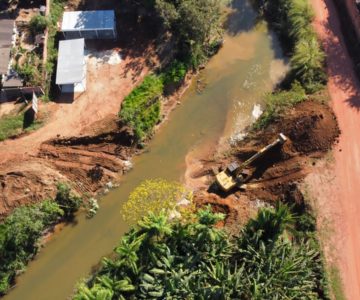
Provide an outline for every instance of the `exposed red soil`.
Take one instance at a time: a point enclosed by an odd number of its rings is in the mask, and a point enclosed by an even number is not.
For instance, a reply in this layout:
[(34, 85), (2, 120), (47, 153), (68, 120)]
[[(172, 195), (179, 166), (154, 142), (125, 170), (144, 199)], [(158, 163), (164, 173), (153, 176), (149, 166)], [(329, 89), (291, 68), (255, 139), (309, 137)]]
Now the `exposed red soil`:
[[(295, 191), (294, 184), (302, 181), (306, 175), (312, 171), (314, 159), (322, 157), (329, 151), (339, 135), (339, 131), (336, 119), (331, 109), (325, 104), (313, 101), (306, 101), (289, 110), (264, 130), (250, 134), (245, 140), (240, 142), (221, 158), (213, 159), (214, 153), (207, 160), (203, 160), (188, 173), (187, 181), (194, 187), (198, 183), (199, 191), (195, 193), (195, 202), (201, 205), (208, 203), (225, 206), (228, 217), (225, 224), (231, 227), (236, 227), (246, 221), (249, 216), (249, 201), (260, 200), (264, 202), (273, 202), (279, 200), (303, 201)], [(231, 161), (243, 162), (263, 147), (273, 141), (281, 131), (290, 139), (284, 145), (274, 148), (250, 166), (251, 178), (245, 190), (241, 191), (235, 190), (228, 193), (221, 192), (213, 185), (206, 191), (204, 182), (211, 184), (214, 180), (213, 172), (222, 171)]]
[[(105, 63), (89, 63), (87, 70), (87, 89), (85, 93), (59, 97), (56, 103), (41, 104), (40, 113), (46, 111), (48, 121), (43, 127), (32, 133), (0, 143), (0, 218), (6, 215), (15, 207), (21, 204), (34, 202), (54, 196), (56, 181), (69, 181), (79, 193), (87, 192), (93, 194), (106, 183), (117, 179), (127, 167), (126, 162), (137, 150), (131, 146), (131, 138), (127, 129), (117, 125), (119, 109), (123, 100), (148, 72), (170, 59), (173, 52), (172, 41), (166, 36), (154, 36), (155, 29), (142, 22), (153, 22), (149, 19), (140, 21), (135, 17), (130, 7), (117, 3), (110, 7), (119, 13), (118, 28), (119, 39), (115, 41), (88, 42), (86, 48), (99, 51), (114, 50), (119, 52), (122, 60), (120, 64), (112, 65)], [(189, 77), (183, 85), (165, 100), (162, 112), (164, 119), (176, 105), (177, 101), (188, 85)], [(89, 1), (87, 5), (96, 5), (97, 9), (108, 9), (112, 1), (105, 2), (100, 5), (98, 1)], [(73, 1), (76, 6), (78, 1)]]
[[(319, 226), (323, 228), (330, 224), (332, 234), (331, 245), (325, 243), (324, 248), (327, 259), (335, 262), (339, 268), (343, 281), (345, 296), (349, 299), (360, 299), (360, 258), (359, 254), (360, 244), (360, 203), (359, 199), (360, 191), (360, 141), (359, 137), (360, 127), (360, 84), (354, 73), (352, 61), (348, 53), (340, 27), (339, 17), (333, 2), (329, 0), (311, 0), (316, 14), (314, 25), (323, 43), (327, 56), (327, 63), (329, 78), (328, 87), (332, 102), (332, 106), (337, 117), (342, 134), (334, 152), (334, 166), (329, 172), (319, 168), (318, 176), (312, 176), (309, 183), (317, 199), (319, 220)], [(333, 256), (335, 251), (335, 259)]]

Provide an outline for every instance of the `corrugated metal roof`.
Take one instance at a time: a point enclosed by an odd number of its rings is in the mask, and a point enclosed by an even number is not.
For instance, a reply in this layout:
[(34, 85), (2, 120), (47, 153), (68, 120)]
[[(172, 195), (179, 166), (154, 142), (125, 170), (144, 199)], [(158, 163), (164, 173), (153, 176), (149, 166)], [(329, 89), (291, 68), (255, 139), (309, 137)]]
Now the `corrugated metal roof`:
[(115, 14), (113, 10), (99, 10), (97, 11), (84, 11), (64, 12), (62, 24), (62, 31), (86, 30), (97, 29), (115, 29)]
[(8, 19), (1, 19), (0, 22), (0, 74), (6, 74), (8, 70), (8, 67), (10, 59), (10, 53), (12, 46), (12, 38), (14, 27), (14, 20)]
[(69, 84), (78, 83), (82, 81), (85, 76), (85, 68), (84, 45), (84, 39), (74, 39), (72, 40), (64, 40), (59, 42), (58, 61), (57, 65), (56, 84), (62, 85), (63, 84)]

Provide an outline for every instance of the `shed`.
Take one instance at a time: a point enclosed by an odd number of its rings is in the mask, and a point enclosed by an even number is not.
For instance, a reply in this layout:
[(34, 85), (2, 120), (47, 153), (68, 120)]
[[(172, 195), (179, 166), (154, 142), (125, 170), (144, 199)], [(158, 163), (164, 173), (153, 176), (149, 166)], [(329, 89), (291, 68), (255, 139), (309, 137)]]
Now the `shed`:
[(14, 20), (8, 19), (0, 19), (0, 74), (5, 74), (9, 71), (8, 70), (10, 59), (10, 54), (12, 46), (12, 39), (14, 28)]
[(79, 39), (65, 40), (59, 42), (58, 58), (56, 78), (56, 83), (60, 88), (64, 92), (81, 92), (85, 91), (86, 87), (86, 66), (84, 52), (84, 47), (85, 43), (83, 38)]
[(116, 27), (115, 14), (114, 10), (99, 10), (97, 11), (84, 11), (64, 12), (61, 29), (66, 39), (80, 38), (91, 39), (115, 39), (117, 35), (116, 31)]

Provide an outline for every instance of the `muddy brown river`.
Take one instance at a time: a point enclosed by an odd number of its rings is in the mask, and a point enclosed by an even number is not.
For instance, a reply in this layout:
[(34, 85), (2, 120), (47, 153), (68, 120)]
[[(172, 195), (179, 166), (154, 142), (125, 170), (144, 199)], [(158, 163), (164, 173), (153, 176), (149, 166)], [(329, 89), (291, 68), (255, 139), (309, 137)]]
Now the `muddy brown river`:
[[(109, 254), (129, 227), (121, 218), (120, 209), (131, 191), (143, 180), (153, 178), (164, 178), (170, 180), (183, 180), (185, 169), (185, 158), (188, 153), (205, 145), (214, 144), (223, 136), (222, 142), (226, 143), (231, 134), (238, 134), (250, 123), (257, 112), (262, 98), (286, 72), (286, 64), (283, 58), (278, 41), (268, 29), (264, 22), (256, 23), (256, 14), (247, 1), (235, 0), (229, 15), (224, 46), (199, 75), (185, 94), (181, 104), (171, 115), (170, 119), (158, 132), (148, 147), (147, 152), (134, 159), (134, 169), (123, 177), (120, 186), (101, 199), (99, 213), (89, 221), (82, 214), (77, 217), (76, 224), (68, 225), (54, 235), (34, 261), (30, 262), (26, 272), (18, 278), (17, 285), (4, 299), (9, 300), (49, 300), (66, 299), (71, 295), (77, 281), (88, 275), (93, 266), (98, 263), (102, 256)], [(204, 88), (200, 94), (196, 90), (196, 80), (199, 80)]]

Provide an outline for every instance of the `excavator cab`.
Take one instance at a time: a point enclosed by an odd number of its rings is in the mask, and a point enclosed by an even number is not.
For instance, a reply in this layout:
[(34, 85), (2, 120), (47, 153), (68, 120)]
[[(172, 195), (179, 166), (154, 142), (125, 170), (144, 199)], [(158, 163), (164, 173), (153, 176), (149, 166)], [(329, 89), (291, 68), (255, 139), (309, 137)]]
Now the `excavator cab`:
[(250, 165), (250, 164), (263, 155), (278, 144), (282, 145), (287, 141), (287, 137), (284, 134), (280, 133), (278, 138), (272, 143), (263, 148), (254, 155), (252, 156), (242, 164), (240, 166), (237, 162), (233, 162), (227, 166), (225, 170), (216, 175), (216, 181), (218, 185), (223, 191), (227, 192), (236, 186), (240, 187), (239, 188), (251, 178), (251, 171), (245, 168)]

